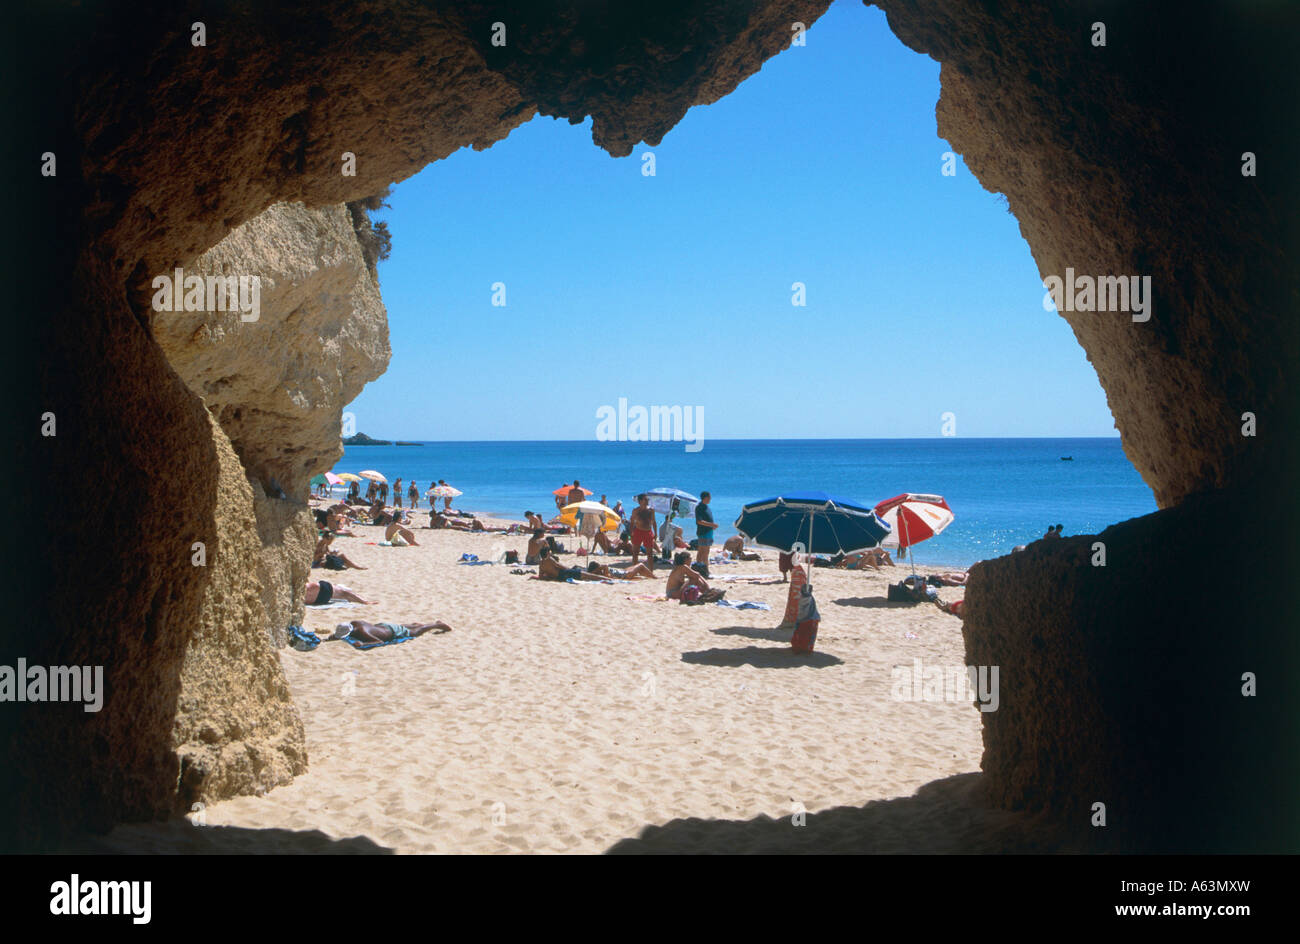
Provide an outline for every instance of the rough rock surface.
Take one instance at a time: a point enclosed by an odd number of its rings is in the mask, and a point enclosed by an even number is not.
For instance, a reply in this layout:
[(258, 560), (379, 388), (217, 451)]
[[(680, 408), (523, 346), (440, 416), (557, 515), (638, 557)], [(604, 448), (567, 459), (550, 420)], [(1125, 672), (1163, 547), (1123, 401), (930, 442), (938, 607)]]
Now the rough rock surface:
[(340, 438), (342, 408), (387, 367), (390, 355), (386, 316), (375, 278), (367, 267), (346, 206), (309, 209), (300, 204), (276, 204), (232, 232), (210, 250), (182, 267), (185, 274), (260, 277), (259, 320), (245, 323), (239, 312), (151, 312), (154, 337), (189, 388), (201, 397), (231, 440), (253, 485), (254, 508), (263, 545), (257, 560), (270, 635), (282, 644), (286, 626), (303, 622), (302, 589), (308, 574), (316, 534), (305, 502), (311, 476), (332, 466), (342, 453)]
[[(1049, 813), (1094, 847), (1118, 851), (1200, 852), (1293, 852), (1300, 837), (1300, 809), (1294, 799), (1300, 773), (1300, 723), (1291, 686), (1300, 646), (1284, 595), (1292, 584), (1285, 559), (1252, 552), (1249, 561), (1232, 560), (1213, 539), (1232, 518), (1246, 529), (1296, 528), (1300, 515), (1293, 506), (1281, 515), (1242, 494), (1226, 491), (1193, 498), (1173, 508), (1114, 525), (1098, 535), (1034, 542), (1026, 551), (978, 564), (971, 570), (963, 628), (969, 665), (999, 666), (999, 710), (983, 714), (982, 793), (997, 807)], [(1105, 827), (1093, 826), (1094, 803), (1105, 803)], [(1244, 695), (1245, 672), (1256, 676), (1255, 695)]]
[(187, 812), (196, 804), (237, 793), (263, 793), (307, 769), (303, 726), (269, 636), (264, 630), (266, 618), (259, 577), (247, 564), (262, 552), (251, 489), (244, 469), (225, 435), (213, 424), (213, 436), (219, 473), (215, 506), (217, 542), (207, 547), (205, 569), (209, 574), (198, 608), (198, 617), (180, 666), (180, 691), (176, 706), (173, 736), (176, 768), (175, 811)]
[[(260, 543), (245, 536), (252, 508), (234, 494), (219, 427), (168, 364), (149, 323), (150, 278), (196, 257), (275, 202), (302, 201), (314, 207), (362, 198), (463, 146), (487, 147), (537, 111), (578, 120), (591, 113), (597, 143), (620, 155), (641, 139), (656, 141), (690, 106), (725, 94), (791, 40), (789, 20), (813, 23), (826, 1), (632, 4), (424, 3), (400, 0), (205, 7), (209, 44), (193, 47), (187, 16), (156, 0), (92, 8), (31, 5), (13, 13), (11, 35), (22, 39), (10, 62), (30, 92), (11, 101), (15, 173), (15, 219), (22, 219), (14, 308), (19, 312), (9, 346), (22, 361), (9, 376), (19, 486), (63, 497), (42, 542), (11, 556), (14, 579), (44, 589), (28, 615), (43, 633), (5, 636), (4, 655), (50, 664), (105, 664), (110, 697), (97, 716), (66, 705), (4, 712), (1, 842), (49, 843), (68, 829), (163, 814), (177, 805), (178, 761), (172, 745), (184, 658), (226, 594), (252, 592), (225, 570), (190, 566), (191, 541), (227, 548), (251, 574)], [(939, 125), (985, 186), (1005, 192), (1044, 275), (1058, 269), (1152, 275), (1156, 286), (1153, 320), (1141, 326), (1112, 315), (1069, 318), (1105, 388), (1128, 454), (1165, 507), (1219, 487), (1295, 481), (1295, 404), (1286, 380), (1296, 361), (1297, 295), (1280, 247), (1294, 244), (1296, 186), (1288, 151), (1295, 27), (1288, 6), (881, 0), (900, 39), (943, 62)], [(252, 641), (209, 677), (256, 680), (262, 655)], [(267, 781), (253, 765), (230, 764), (221, 790), (255, 790)], [(1231, 548), (1261, 539), (1228, 517), (1215, 536)], [(264, 638), (255, 609), (241, 606), (237, 622), (221, 631)], [(1259, 644), (1281, 646), (1292, 626), (1272, 613)], [(1148, 589), (1166, 603), (1185, 592), (1179, 575)], [(1200, 721), (1196, 700), (1146, 706)], [(489, 43), (492, 22), (505, 21), (513, 38), (502, 50)], [(57, 153), (58, 176), (39, 177), (34, 156)], [(1013, 605), (1020, 585), (1000, 584), (1016, 626), (1029, 617)], [(973, 602), (1000, 570), (989, 563), (970, 586)], [(1106, 20), (1109, 46), (1090, 46), (1090, 23)], [(1260, 436), (1242, 439), (1240, 414), (1257, 413)], [(1257, 153), (1260, 176), (1242, 178), (1240, 154)], [(1042, 722), (1064, 732), (1072, 720), (1043, 706)], [(996, 742), (985, 762), (993, 770), (1010, 763)], [(344, 152), (357, 156), (357, 177), (340, 174)], [(1081, 633), (1090, 602), (1067, 608)], [(1098, 660), (1128, 659), (1120, 648), (1097, 648)], [(1165, 647), (1177, 644), (1177, 629), (1159, 623)], [(39, 433), (47, 413), (57, 417), (57, 436)], [(1061, 770), (1043, 769), (1044, 784), (1060, 783)], [(999, 633), (993, 615), (975, 634)], [(1233, 802), (1252, 802), (1243, 784)], [(1209, 641), (1206, 625), (1189, 638)]]

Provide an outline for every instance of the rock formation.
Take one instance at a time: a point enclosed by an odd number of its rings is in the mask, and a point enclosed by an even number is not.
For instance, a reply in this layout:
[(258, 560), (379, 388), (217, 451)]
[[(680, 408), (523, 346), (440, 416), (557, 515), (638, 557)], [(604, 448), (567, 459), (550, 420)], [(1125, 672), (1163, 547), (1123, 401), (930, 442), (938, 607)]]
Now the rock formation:
[[(336, 204), (369, 195), (466, 145), (483, 149), (537, 112), (593, 122), (595, 142), (615, 155), (657, 140), (693, 105), (716, 101), (791, 41), (791, 20), (813, 24), (827, 0), (633, 4), (360, 2), (211, 8), (193, 15), (145, 0), (81, 13), (43, 5), (14, 13), (11, 33), (24, 41), (13, 64), (30, 94), (11, 102), (16, 181), (24, 278), (13, 281), (18, 318), (10, 344), (32, 376), (13, 385), (19, 482), (63, 497), (39, 547), (23, 548), (11, 572), (44, 592), (28, 615), (41, 634), (6, 637), (4, 652), (47, 664), (105, 664), (109, 699), (97, 716), (73, 706), (5, 711), (3, 795), (11, 799), (0, 841), (48, 844), (70, 829), (165, 814), (186, 801), (194, 775), (224, 793), (257, 790), (293, 769), (298, 749), (288, 728), (257, 738), (261, 751), (213, 769), (212, 758), (248, 742), (229, 708), (275, 689), (252, 575), (262, 552), (252, 509), (255, 494), (226, 437), (248, 451), (254, 481), (310, 468), (291, 448), (312, 441), (315, 422), (290, 432), (285, 453), (253, 452), (259, 427), (289, 415), (287, 402), (251, 422), (229, 410), (217, 425), (165, 356), (150, 309), (150, 279), (200, 255), (274, 203)], [(1114, 540), (1158, 565), (1156, 582), (1140, 582), (1136, 559), (1097, 584), (1067, 547), (977, 568), (966, 631), (972, 654), (1018, 667), (1024, 687), (986, 727), (987, 792), (1004, 805), (1039, 804), (1069, 818), (1085, 795), (1060, 791), (1072, 763), (1109, 790), (1141, 798), (1161, 795), (1166, 775), (1134, 760), (1175, 728), (1193, 738), (1203, 703), (1186, 688), (1119, 693), (1105, 680), (1144, 652), (1214, 645), (1214, 626), (1141, 621), (1188, 593), (1179, 566), (1204, 550), (1185, 541), (1200, 532), (1235, 550), (1254, 543), (1259, 581), (1284, 587), (1295, 549), (1206, 509), (1233, 509), (1294, 481), (1296, 404), (1286, 380), (1296, 361), (1296, 291), (1284, 251), (1295, 235), (1295, 186), (1289, 162), (1293, 11), (1275, 6), (881, 0), (898, 37), (943, 62), (939, 127), (985, 186), (1005, 193), (1044, 276), (1061, 271), (1153, 276), (1155, 312), (1143, 325), (1114, 314), (1067, 316), (1099, 374), (1129, 456), (1168, 512), (1131, 524)], [(1268, 777), (1295, 785), (1295, 736), (1272, 752), (1253, 749), (1204, 762), (1247, 764), (1237, 782), (1214, 779), (1206, 798), (1227, 823)], [(1041, 731), (1072, 737), (1076, 704), (1101, 726), (1160, 712), (1186, 721), (1081, 738), (1068, 755), (1046, 749)], [(1250, 657), (1277, 670), (1293, 655), (1291, 624), (1279, 606), (1260, 614)], [(1067, 684), (1077, 658), (1092, 659), (1089, 690), (1078, 698), (1026, 698)], [(1202, 849), (1259, 843), (1259, 816), (1242, 820), (1252, 834), (1199, 834)], [(1296, 836), (1294, 807), (1274, 812), (1274, 836)], [(1099, 593), (1136, 600), (1145, 608), (1100, 611)], [(1300, 714), (1277, 694), (1259, 708), (1292, 720)], [(192, 542), (218, 550), (212, 566), (191, 565)], [(58, 176), (39, 176), (38, 154), (57, 154)], [(207, 45), (195, 46), (190, 23), (206, 14)], [(1242, 413), (1257, 415), (1259, 435), (1242, 437)], [(1255, 154), (1259, 176), (1242, 176), (1243, 152)], [(1090, 42), (1097, 20), (1108, 28), (1105, 48)], [(1130, 837), (1168, 834), (1124, 823)], [(496, 22), (507, 27), (506, 46), (491, 43)]]
[(232, 232), (213, 248), (181, 268), (187, 274), (260, 278), (258, 321), (247, 321), (239, 310), (151, 312), (153, 335), (186, 385), (201, 398), (227, 434), (250, 479), (262, 548), (257, 568), (272, 639), (281, 644), (285, 626), (303, 622), (302, 592), (317, 534), (306, 506), (310, 476), (333, 466), (342, 453), (340, 438), (342, 408), (386, 368), (390, 356), (386, 317), (376, 281), (368, 269), (345, 206), (306, 209), (302, 204), (277, 204)]

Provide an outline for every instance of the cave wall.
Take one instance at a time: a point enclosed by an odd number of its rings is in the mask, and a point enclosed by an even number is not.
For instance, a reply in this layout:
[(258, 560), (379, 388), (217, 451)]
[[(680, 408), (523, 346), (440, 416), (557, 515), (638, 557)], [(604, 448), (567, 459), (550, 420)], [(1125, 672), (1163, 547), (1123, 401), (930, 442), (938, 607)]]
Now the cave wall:
[[(1295, 852), (1300, 846), (1300, 809), (1294, 788), (1300, 781), (1300, 721), (1293, 684), (1300, 648), (1289, 592), (1296, 555), (1272, 556), (1263, 546), (1217, 541), (1229, 519), (1259, 534), (1300, 524), (1294, 507), (1279, 517), (1274, 509), (1225, 490), (1195, 497), (1169, 509), (1111, 526), (1100, 533), (1032, 543), (1026, 551), (978, 564), (970, 571), (963, 628), (969, 665), (999, 665), (1000, 708), (982, 715), (984, 750), (980, 790), (997, 807), (1048, 813), (1070, 827), (1083, 846), (1105, 851), (1181, 853)], [(1104, 825), (1097, 820), (1096, 803), (1104, 804)]]
[[(266, 606), (251, 603), (262, 543), (255, 540), (254, 481), (230, 482), (225, 425), (248, 447), (239, 417), (218, 410), (219, 426), (169, 364), (154, 332), (151, 279), (197, 257), (274, 203), (337, 204), (369, 195), (466, 145), (484, 149), (540, 110), (577, 121), (592, 113), (597, 144), (624, 155), (639, 139), (655, 144), (692, 104), (721, 97), (791, 41), (790, 20), (813, 23), (827, 2), (740, 2), (721, 11), (681, 0), (650, 8), (581, 4), (363, 2), (262, 7), (217, 3), (185, 9), (148, 0), (77, 8), (34, 5), (14, 11), (12, 35), (24, 37), (11, 63), (35, 94), (16, 102), (14, 154), (58, 153), (58, 175), (15, 194), (25, 218), (16, 304), (44, 316), (17, 323), (12, 349), (40, 353), (22, 364), (28, 377), (7, 376), (16, 428), (33, 431), (18, 444), (19, 480), (66, 496), (38, 547), (12, 561), (19, 578), (46, 589), (30, 612), (42, 635), (6, 634), (3, 653), (46, 664), (109, 663), (109, 700), (99, 715), (31, 707), (3, 714), (3, 743), (16, 763), (0, 770), (0, 791), (9, 799), (0, 822), (0, 845), (51, 845), (70, 830), (170, 814), (191, 798), (261, 790), (301, 767), (300, 742), (291, 722), (264, 734), (260, 721), (286, 706), (265, 632)], [(220, 567), (190, 565), (193, 541), (224, 549)], [(236, 706), (265, 698), (257, 732), (238, 726)], [(493, 52), (491, 27), (505, 20), (515, 41)], [(40, 436), (38, 417), (58, 415), (58, 436)], [(192, 45), (190, 23), (205, 21), (207, 46)], [(356, 155), (355, 177), (343, 174), (345, 154)]]

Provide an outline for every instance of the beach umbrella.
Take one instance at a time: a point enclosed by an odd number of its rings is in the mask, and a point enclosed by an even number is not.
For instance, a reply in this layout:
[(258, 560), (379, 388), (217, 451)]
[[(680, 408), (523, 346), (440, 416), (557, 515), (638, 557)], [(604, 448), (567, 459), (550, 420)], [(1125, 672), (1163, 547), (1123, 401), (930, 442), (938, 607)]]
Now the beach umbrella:
[(339, 482), (358, 483), (362, 480), (360, 477), (351, 473), (343, 473), (338, 475)]
[(428, 493), (437, 498), (453, 498), (461, 496), (463, 494), (460, 490), (448, 485), (433, 486)]
[(829, 495), (823, 492), (798, 492), (746, 504), (735, 522), (736, 529), (756, 544), (791, 554), (798, 545), (805, 554), (845, 554), (878, 546), (891, 530), (872, 509), (854, 501)]
[(561, 522), (571, 527), (577, 528), (577, 516), (580, 511), (585, 517), (596, 515), (603, 516), (602, 531), (612, 531), (617, 529), (621, 523), (619, 517), (608, 507), (598, 502), (586, 500), (568, 505), (561, 509), (559, 517)]
[(320, 486), (329, 484), (325, 474), (318, 474), (312, 477), (309, 484), (313, 486)]
[(699, 497), (679, 489), (671, 488), (655, 488), (644, 493), (649, 497), (649, 506), (656, 512), (662, 514), (669, 514), (673, 512), (673, 501), (678, 503), (677, 513), (682, 516), (690, 516), (700, 501)]
[[(565, 495), (570, 491), (571, 491), (573, 486), (565, 484), (551, 493), (556, 496)], [(581, 487), (578, 488), (584, 495), (589, 496), (593, 493), (591, 490)]]
[(323, 474), (326, 482), (331, 485), (341, 484), (343, 480), (341, 477), (331, 472), (327, 472)]
[(937, 495), (910, 493), (905, 493), (878, 503), (873, 510), (883, 520), (891, 526), (891, 534), (883, 543), (890, 546), (897, 546), (900, 551), (907, 551), (911, 559), (910, 547), (941, 533), (954, 519), (954, 514), (943, 498)]
[(373, 470), (364, 470), (359, 473), (360, 477), (379, 483), (387, 483), (388, 481), (385, 476), (378, 472)]

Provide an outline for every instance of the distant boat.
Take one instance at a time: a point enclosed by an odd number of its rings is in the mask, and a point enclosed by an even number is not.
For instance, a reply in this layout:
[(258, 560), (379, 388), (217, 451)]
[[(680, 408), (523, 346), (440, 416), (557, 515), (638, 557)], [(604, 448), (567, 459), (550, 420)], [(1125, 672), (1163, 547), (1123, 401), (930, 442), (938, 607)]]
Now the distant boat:
[(1071, 456), (1064, 456), (1059, 458), (1062, 461), (1073, 461), (1073, 457)]

